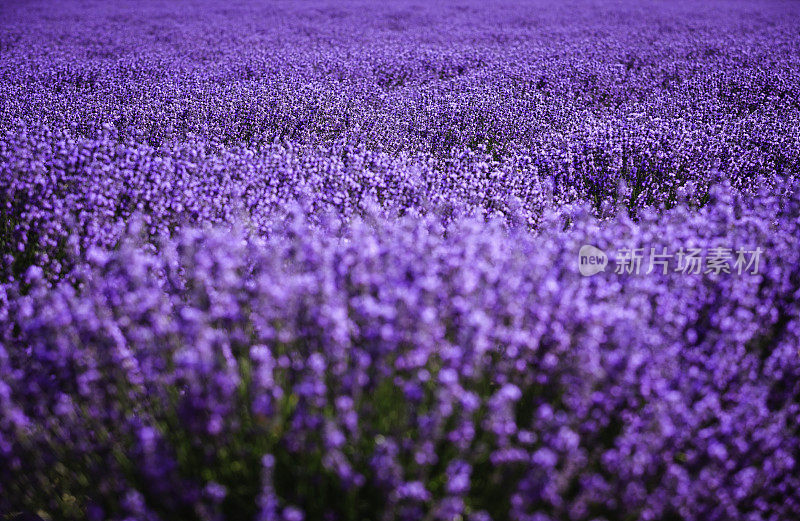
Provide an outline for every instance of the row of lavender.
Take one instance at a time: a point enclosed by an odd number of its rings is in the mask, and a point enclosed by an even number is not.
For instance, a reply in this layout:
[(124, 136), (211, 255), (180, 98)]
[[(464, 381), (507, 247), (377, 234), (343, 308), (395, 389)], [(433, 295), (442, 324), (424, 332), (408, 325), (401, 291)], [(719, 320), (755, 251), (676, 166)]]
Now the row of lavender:
[[(672, 2), (668, 5), (486, 2), (423, 6), (404, 2), (216, 3), (197, 0), (180, 3), (7, 2), (0, 6), (0, 499), (0, 514), (38, 511), (54, 519), (165, 520), (598, 520), (792, 519), (800, 516), (800, 360), (800, 199), (800, 40), (798, 7), (786, 2)], [(609, 253), (609, 267), (590, 278), (579, 275), (578, 251), (588, 243)], [(669, 265), (637, 266), (621, 252), (638, 250)], [(684, 254), (697, 249), (706, 256), (695, 271)]]
[[(155, 145), (196, 135), (230, 144), (258, 145), (287, 139), (307, 143), (339, 141), (351, 145), (446, 153), (483, 144), (497, 153), (537, 150), (554, 162), (565, 159), (575, 143), (598, 148), (621, 143), (607, 132), (630, 133), (634, 155), (667, 156), (690, 170), (719, 161), (724, 168), (747, 171), (757, 167), (779, 171), (796, 141), (800, 55), (797, 8), (789, 2), (728, 2), (710, 5), (694, 0), (647, 7), (630, 2), (607, 5), (578, 2), (556, 6), (538, 0), (522, 4), (501, 1), (445, 6), (353, 1), (305, 4), (244, 2), (221, 7), (212, 2), (197, 0), (188, 4), (154, 3), (105, 7), (67, 2), (54, 13), (46, 0), (6, 8), (0, 67), (0, 120), (7, 125), (18, 119), (64, 127), (73, 122), (80, 134), (90, 134), (92, 122), (116, 126), (125, 137)], [(619, 158), (612, 145), (605, 153)]]
[[(729, 189), (718, 186), (704, 210), (675, 209), (663, 215), (645, 211), (638, 223), (622, 217), (602, 227), (587, 211), (575, 212), (569, 231), (557, 220), (541, 224), (539, 237), (496, 221), (461, 219), (444, 231), (439, 220), (409, 217), (388, 221), (372, 215), (349, 224), (309, 225), (297, 209), (261, 240), (244, 231), (183, 232), (147, 254), (136, 231), (114, 253), (92, 248), (74, 283), (47, 284), (39, 267), (28, 270), (25, 296), (7, 288), (0, 340), (0, 510), (44, 510), (59, 519), (327, 519), (468, 520), (713, 519), (786, 520), (800, 515), (800, 377), (798, 300), (800, 296), (800, 200), (763, 194), (749, 201)], [(759, 265), (724, 273), (668, 271), (603, 273), (589, 279), (578, 274), (576, 252), (586, 242), (610, 252), (621, 246), (677, 252), (680, 247), (763, 249)]]
[(0, 197), (2, 281), (20, 276), (29, 265), (43, 266), (51, 277), (63, 271), (64, 243), (69, 234), (80, 235), (83, 247), (114, 244), (132, 213), (143, 213), (152, 231), (244, 219), (258, 227), (288, 203), (304, 200), (311, 218), (330, 211), (348, 219), (372, 201), (395, 214), (458, 213), (514, 214), (535, 228), (546, 208), (560, 210), (574, 201), (590, 201), (597, 216), (610, 216), (620, 204), (635, 212), (643, 206), (674, 206), (686, 184), (695, 205), (704, 203), (708, 187), (724, 178), (743, 191), (800, 170), (800, 45), (797, 10), (781, 3), (764, 6), (740, 1), (715, 7), (688, 1), (650, 9), (626, 2), (613, 6), (492, 3), (429, 7), (393, 3), (377, 6), (351, 1), (308, 5), (241, 3), (222, 8), (210, 3), (96, 6), (66, 2), (54, 13), (47, 2), (5, 5), (0, 72)]
[[(697, 208), (706, 203), (710, 187), (727, 181), (743, 194), (752, 194), (758, 189), (793, 190), (800, 147), (785, 148), (783, 153), (793, 156), (787, 172), (774, 174), (775, 164), (746, 172), (722, 170), (715, 166), (689, 169), (668, 164), (686, 159), (668, 155), (640, 157), (630, 152), (633, 139), (610, 131), (607, 143), (618, 143), (618, 151), (588, 148), (585, 142), (571, 142), (571, 158), (553, 163), (549, 156), (514, 154), (496, 158), (482, 146), (444, 157), (410, 152), (391, 154), (359, 146), (330, 145), (325, 147), (289, 144), (252, 149), (209, 143), (199, 138), (158, 147), (122, 141), (115, 128), (103, 127), (96, 138), (74, 138), (69, 131), (31, 130), (21, 124), (0, 137), (0, 275), (5, 282), (18, 279), (31, 266), (43, 267), (49, 279), (58, 279), (91, 246), (111, 247), (119, 241), (131, 218), (142, 218), (147, 236), (154, 238), (186, 226), (198, 227), (244, 223), (259, 236), (268, 233), (268, 224), (294, 206), (300, 206), (312, 222), (334, 217), (346, 222), (376, 207), (383, 218), (434, 215), (444, 224), (465, 216), (500, 218), (510, 226), (521, 225), (534, 232), (548, 213), (559, 213), (567, 222), (575, 206), (588, 203), (597, 217), (610, 220), (622, 209), (635, 216), (644, 208), (668, 209), (681, 202)], [(79, 242), (68, 246), (71, 237)]]

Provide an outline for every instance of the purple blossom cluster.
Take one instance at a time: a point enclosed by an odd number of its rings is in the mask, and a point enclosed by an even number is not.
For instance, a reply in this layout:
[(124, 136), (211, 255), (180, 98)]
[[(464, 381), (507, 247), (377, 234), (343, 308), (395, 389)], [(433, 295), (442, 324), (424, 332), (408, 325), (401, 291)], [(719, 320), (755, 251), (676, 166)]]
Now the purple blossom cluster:
[[(798, 298), (800, 294), (800, 200), (763, 194), (748, 200), (730, 188), (718, 187), (702, 211), (680, 206), (666, 213), (646, 212), (637, 223), (624, 215), (604, 226), (584, 208), (567, 231), (559, 219), (542, 225), (542, 236), (479, 219), (459, 219), (445, 232), (437, 219), (406, 217), (391, 221), (375, 216), (311, 227), (298, 209), (263, 239), (241, 230), (185, 231), (158, 244), (157, 253), (145, 252), (135, 231), (114, 252), (92, 248), (74, 283), (47, 284), (39, 267), (28, 269), (25, 291), (7, 289), (8, 310), (1, 334), (0, 510), (44, 509), (61, 519), (346, 519), (709, 519), (788, 520), (800, 515), (800, 378)], [(588, 279), (578, 274), (575, 255), (588, 240), (605, 249), (616, 243), (670, 247), (680, 243), (760, 245), (769, 253), (756, 276), (690, 276), (672, 271), (634, 278), (609, 272)]]
[[(10, 0), (0, 3), (0, 521), (22, 512), (55, 520), (186, 521), (557, 521), (786, 521), (800, 518), (800, 21), (800, 7), (790, 1), (562, 2), (493, 0), (440, 3), (341, 1), (278, 2)], [(588, 276), (580, 271), (579, 252), (586, 244), (620, 262), (618, 251), (759, 251), (761, 264), (744, 272), (608, 269)]]
[(599, 216), (622, 202), (635, 212), (640, 206), (674, 206), (681, 187), (690, 182), (699, 205), (706, 200), (708, 187), (725, 177), (741, 191), (797, 173), (800, 154), (800, 45), (797, 30), (800, 13), (789, 4), (724, 3), (726, 9), (685, 1), (645, 9), (638, 4), (546, 6), (541, 3), (475, 2), (451, 6), (420, 6), (403, 3), (323, 2), (308, 4), (244, 2), (220, 7), (214, 2), (94, 5), (69, 1), (52, 10), (47, 1), (4, 5), (0, 66), (0, 196), (2, 278), (19, 277), (29, 265), (47, 266), (47, 272), (61, 273), (67, 234), (80, 235), (83, 245), (113, 245), (133, 213), (143, 213), (154, 232), (184, 224), (229, 224), (242, 217), (258, 226), (289, 202), (306, 201), (310, 218), (330, 211), (347, 218), (360, 212), (366, 198), (384, 207), (389, 214), (518, 213), (535, 229), (545, 207), (560, 209), (576, 201), (589, 201)]

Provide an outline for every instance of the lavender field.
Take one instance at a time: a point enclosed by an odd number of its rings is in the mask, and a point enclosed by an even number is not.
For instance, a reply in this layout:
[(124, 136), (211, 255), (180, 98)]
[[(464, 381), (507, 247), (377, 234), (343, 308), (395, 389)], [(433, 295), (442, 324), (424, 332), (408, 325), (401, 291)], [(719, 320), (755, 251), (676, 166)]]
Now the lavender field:
[(340, 0), (121, 0), (0, 0), (0, 519), (174, 521), (794, 521), (800, 513), (800, 2), (771, 0), (528, 0)]

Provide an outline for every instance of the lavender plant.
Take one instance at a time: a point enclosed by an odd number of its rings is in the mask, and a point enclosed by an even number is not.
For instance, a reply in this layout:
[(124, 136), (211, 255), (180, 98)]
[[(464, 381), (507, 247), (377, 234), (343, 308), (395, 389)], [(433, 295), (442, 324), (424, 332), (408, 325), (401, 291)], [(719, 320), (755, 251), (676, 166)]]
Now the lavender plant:
[[(49, 519), (132, 520), (390, 521), (711, 520), (785, 521), (800, 517), (800, 346), (799, 9), (792, 2), (565, 3), (486, 1), (441, 5), (391, 1), (103, 3), (36, 1), (0, 5), (0, 520), (23, 512)], [(635, 267), (624, 252), (670, 252), (680, 264), (693, 249), (717, 253), (717, 265)], [(608, 256), (606, 270), (585, 277), (577, 254), (586, 244)]]

